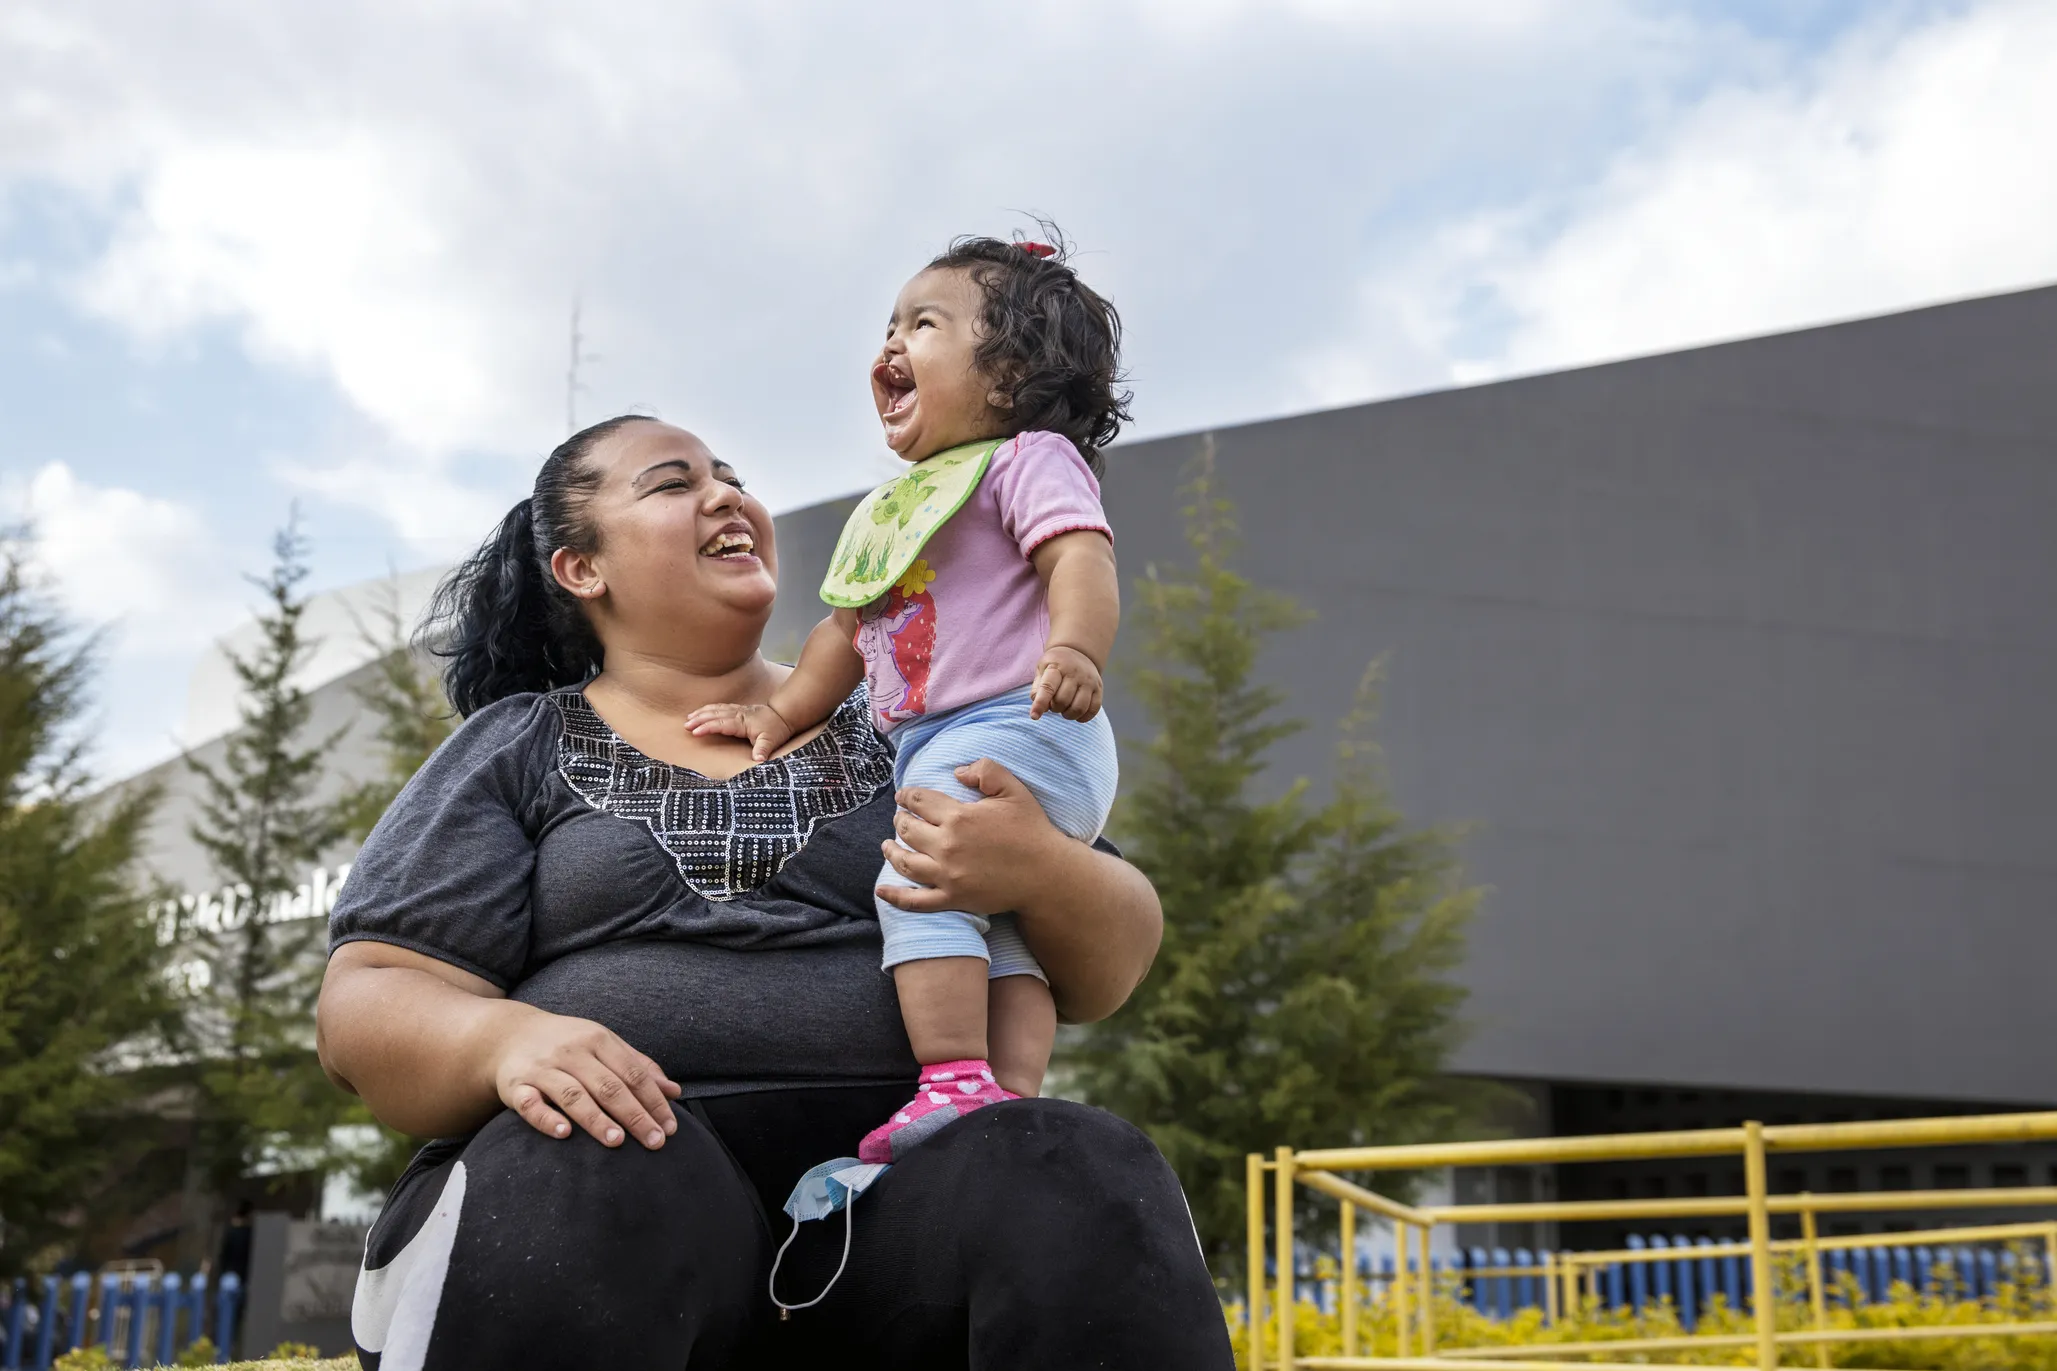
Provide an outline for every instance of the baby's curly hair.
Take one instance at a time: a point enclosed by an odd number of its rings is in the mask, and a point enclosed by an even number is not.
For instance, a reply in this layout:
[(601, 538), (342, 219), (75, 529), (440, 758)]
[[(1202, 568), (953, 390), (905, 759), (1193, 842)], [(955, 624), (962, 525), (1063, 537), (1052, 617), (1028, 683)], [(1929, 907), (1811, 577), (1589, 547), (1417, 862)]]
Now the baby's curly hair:
[(1130, 420), (1131, 392), (1118, 388), (1125, 377), (1120, 368), (1121, 322), (1113, 305), (1082, 282), (1069, 264), (1070, 246), (1053, 224), (1038, 222), (1049, 246), (978, 236), (958, 237), (926, 269), (966, 271), (982, 289), (984, 301), (974, 362), (1008, 401), (1015, 432), (1048, 431), (1062, 434), (1075, 445), (1097, 476), (1104, 470), (1101, 452)]

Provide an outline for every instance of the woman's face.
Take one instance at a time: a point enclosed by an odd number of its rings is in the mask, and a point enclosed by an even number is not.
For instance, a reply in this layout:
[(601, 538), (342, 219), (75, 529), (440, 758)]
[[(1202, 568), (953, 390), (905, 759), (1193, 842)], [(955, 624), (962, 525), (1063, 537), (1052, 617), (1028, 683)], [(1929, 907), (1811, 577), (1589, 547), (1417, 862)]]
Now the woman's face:
[(597, 550), (587, 555), (559, 550), (552, 562), (559, 581), (587, 604), (603, 642), (631, 637), (655, 644), (686, 630), (720, 640), (731, 636), (725, 630), (760, 631), (775, 600), (777, 563), (772, 519), (760, 502), (745, 493), (734, 471), (693, 434), (653, 420), (624, 426), (599, 442), (586, 459), (601, 477), (586, 509), (597, 532)]

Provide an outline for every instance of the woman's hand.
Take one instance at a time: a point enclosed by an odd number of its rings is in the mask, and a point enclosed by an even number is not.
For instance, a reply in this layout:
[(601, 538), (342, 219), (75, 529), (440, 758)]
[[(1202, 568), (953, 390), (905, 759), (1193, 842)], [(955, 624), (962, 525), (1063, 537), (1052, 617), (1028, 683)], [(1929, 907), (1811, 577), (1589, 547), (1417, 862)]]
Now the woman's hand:
[(898, 791), (895, 828), (900, 840), (883, 843), (885, 858), (902, 874), (928, 889), (880, 886), (878, 896), (909, 912), (961, 911), (986, 916), (1017, 910), (1064, 847), (1084, 847), (1054, 827), (1026, 785), (997, 762), (982, 760), (956, 769), (956, 778), (985, 797), (977, 802), (965, 802), (933, 790), (912, 787)]
[(537, 1010), (519, 1016), (502, 1040), (492, 1067), (499, 1099), (540, 1132), (559, 1138), (570, 1136), (569, 1118), (607, 1147), (619, 1146), (628, 1135), (653, 1150), (677, 1129), (676, 1118), (669, 1102), (681, 1094), (680, 1086), (666, 1078), (656, 1063), (597, 1022)]
[(1070, 837), (1053, 826), (1027, 787), (997, 762), (982, 760), (956, 770), (957, 780), (984, 796), (974, 803), (917, 787), (899, 791), (896, 830), (902, 842), (885, 841), (884, 857), (903, 875), (930, 888), (879, 887), (879, 898), (908, 911), (958, 910), (987, 916), (1010, 911), (1019, 915), (1022, 934), (1048, 976), (1060, 1016), (1069, 1022), (1091, 1022), (1118, 1010), (1149, 969), (1162, 937), (1162, 909), (1146, 876), (1123, 860)]
[(339, 1087), (361, 1096), (382, 1123), (418, 1137), (449, 1137), (474, 1131), (507, 1106), (548, 1137), (569, 1137), (571, 1118), (608, 1147), (633, 1134), (644, 1147), (657, 1147), (677, 1126), (669, 1101), (681, 1093), (654, 1062), (601, 1025), (508, 1000), (503, 990), (482, 977), (408, 948), (366, 940), (337, 947), (327, 964), (316, 1022), (316, 1048), (325, 1071)]

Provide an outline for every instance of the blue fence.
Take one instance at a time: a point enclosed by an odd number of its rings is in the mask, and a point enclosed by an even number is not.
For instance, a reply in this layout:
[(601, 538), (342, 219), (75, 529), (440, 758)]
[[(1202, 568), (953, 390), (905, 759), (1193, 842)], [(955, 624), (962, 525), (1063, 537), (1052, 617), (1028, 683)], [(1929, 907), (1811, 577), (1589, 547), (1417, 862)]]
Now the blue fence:
[[(1896, 1282), (1922, 1293), (1949, 1293), (1968, 1299), (1986, 1299), (2005, 1285), (2029, 1283), (2047, 1287), (2057, 1278), (2041, 1255), (1983, 1246), (1912, 1245), (1822, 1252), (1823, 1284), (1832, 1299), (1841, 1300), (1853, 1289), (1866, 1302), (1887, 1300)], [(1641, 1309), (1668, 1301), (1689, 1330), (1717, 1294), (1732, 1309), (1748, 1308), (1752, 1294), (1751, 1265), (1743, 1254), (1703, 1255), (1697, 1249), (1715, 1246), (1710, 1239), (1655, 1235), (1627, 1237), (1624, 1247), (1636, 1251), (1678, 1251), (1677, 1259), (1609, 1264), (1599, 1268), (1598, 1294), (1603, 1307)], [(1506, 1319), (1527, 1308), (1545, 1308), (1544, 1277), (1518, 1272), (1543, 1266), (1547, 1253), (1523, 1249), (1472, 1247), (1453, 1258), (1438, 1258), (1430, 1264), (1441, 1288), (1457, 1290), (1464, 1301), (1488, 1317)], [(1387, 1288), (1394, 1275), (1393, 1257), (1359, 1260), (1359, 1279), (1368, 1290)], [(1334, 1284), (1303, 1271), (1297, 1281), (1300, 1296), (1329, 1311), (1335, 1296)]]
[(68, 1278), (14, 1279), (1, 1323), (5, 1342), (0, 1344), (0, 1369), (46, 1371), (55, 1359), (76, 1348), (101, 1346), (117, 1367), (149, 1367), (167, 1364), (200, 1337), (209, 1337), (219, 1348), (217, 1360), (227, 1363), (241, 1290), (233, 1273), (211, 1290), (204, 1274), (185, 1279), (178, 1275), (105, 1274), (97, 1278), (82, 1272)]

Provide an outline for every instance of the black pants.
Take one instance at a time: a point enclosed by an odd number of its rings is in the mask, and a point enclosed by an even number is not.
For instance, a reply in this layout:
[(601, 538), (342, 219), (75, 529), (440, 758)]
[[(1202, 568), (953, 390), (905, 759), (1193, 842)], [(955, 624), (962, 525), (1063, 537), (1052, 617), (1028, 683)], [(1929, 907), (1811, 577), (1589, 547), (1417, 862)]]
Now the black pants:
[[(779, 1207), (802, 1171), (837, 1154), (904, 1100), (905, 1087), (865, 1087), (738, 1095), (678, 1106), (680, 1128), (661, 1150), (605, 1149), (583, 1134), (553, 1141), (506, 1112), (473, 1137), (427, 1148), (399, 1183), (370, 1235), (354, 1324), (367, 1371), (584, 1368), (801, 1371), (1137, 1368), (1225, 1371), (1233, 1365), (1224, 1324), (1177, 1181), (1142, 1133), (1104, 1112), (1058, 1101), (1026, 1100), (987, 1107), (941, 1130), (859, 1197), (848, 1267), (823, 1303), (781, 1322), (766, 1290), (773, 1254), (791, 1226)], [(805, 1225), (780, 1269), (779, 1295), (790, 1304), (814, 1297), (835, 1270), (845, 1239), (843, 1214)]]

